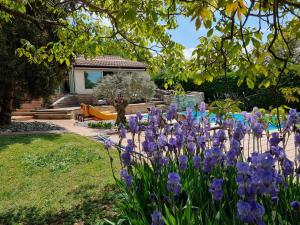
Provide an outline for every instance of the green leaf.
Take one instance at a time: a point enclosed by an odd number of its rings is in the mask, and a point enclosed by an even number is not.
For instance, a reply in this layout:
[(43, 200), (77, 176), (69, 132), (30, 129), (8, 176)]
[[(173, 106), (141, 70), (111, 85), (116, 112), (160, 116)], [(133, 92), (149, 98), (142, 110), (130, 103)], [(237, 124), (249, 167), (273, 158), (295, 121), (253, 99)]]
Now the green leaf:
[(259, 48), (261, 44), (260, 43), (257, 39), (253, 38), (251, 39), (253, 44), (253, 45), (255, 48)]
[(209, 37), (213, 34), (214, 30), (213, 28), (211, 29), (207, 32), (207, 37)]
[(255, 84), (252, 79), (248, 78), (246, 78), (246, 81), (247, 85), (250, 89), (254, 89), (255, 85)]
[(239, 86), (243, 83), (244, 79), (245, 78), (242, 78), (238, 80), (237, 85)]
[(52, 55), (51, 55), (48, 57), (48, 61), (49, 63), (53, 61), (54, 56)]
[(66, 65), (69, 66), (70, 66), (70, 61), (67, 57), (65, 60)]

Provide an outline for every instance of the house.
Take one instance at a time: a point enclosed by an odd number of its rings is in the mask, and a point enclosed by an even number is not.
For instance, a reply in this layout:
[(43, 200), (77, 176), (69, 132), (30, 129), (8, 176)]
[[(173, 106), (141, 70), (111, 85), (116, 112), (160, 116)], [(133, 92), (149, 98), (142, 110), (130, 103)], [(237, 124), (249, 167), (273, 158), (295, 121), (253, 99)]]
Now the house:
[(93, 89), (105, 76), (113, 74), (117, 72), (134, 72), (142, 74), (146, 73), (147, 65), (143, 63), (129, 60), (118, 56), (101, 56), (91, 59), (86, 59), (83, 57), (77, 57), (75, 61), (73, 62), (72, 67), (69, 73), (53, 95), (50, 100), (52, 104), (49, 106), (52, 108), (59, 108), (57, 109), (65, 108), (64, 110), (40, 110), (36, 113), (35, 110), (43, 108), (43, 100), (36, 100), (26, 103), (18, 112), (14, 112), (14, 116), (29, 116), (38, 119), (64, 119), (71, 118), (72, 116), (73, 109), (68, 109), (67, 111), (66, 107), (77, 107), (82, 103), (97, 105), (98, 101), (93, 95)]
[[(69, 85), (69, 93), (74, 94), (86, 95), (91, 95), (96, 84), (102, 80), (105, 76), (113, 74), (117, 72), (123, 71), (142, 73), (146, 73), (147, 65), (141, 62), (138, 62), (125, 59), (118, 56), (102, 56), (91, 59), (86, 59), (83, 57), (78, 57), (74, 62), (68, 79)], [(67, 87), (68, 85), (64, 85)]]
[(98, 103), (97, 99), (93, 95), (93, 89), (105, 76), (113, 74), (117, 72), (135, 72), (139, 74), (147, 73), (147, 65), (141, 62), (132, 61), (118, 56), (106, 55), (108, 56), (101, 56), (90, 59), (86, 59), (81, 56), (76, 58), (72, 65), (72, 67), (69, 74), (59, 87), (52, 101), (53, 102), (52, 107), (57, 108), (75, 106), (79, 106), (80, 103), (92, 104), (93, 105)]

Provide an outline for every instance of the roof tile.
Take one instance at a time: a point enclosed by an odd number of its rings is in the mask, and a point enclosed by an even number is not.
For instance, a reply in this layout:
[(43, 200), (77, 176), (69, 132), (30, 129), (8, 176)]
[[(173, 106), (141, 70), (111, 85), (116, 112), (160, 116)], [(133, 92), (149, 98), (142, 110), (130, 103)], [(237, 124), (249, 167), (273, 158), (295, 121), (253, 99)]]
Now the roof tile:
[(90, 66), (90, 67), (119, 68), (127, 68), (142, 69), (146, 69), (147, 65), (141, 62), (139, 62), (128, 60), (118, 56), (100, 56), (90, 59), (86, 59), (82, 56), (76, 58), (73, 64), (74, 66), (78, 66), (78, 67), (82, 66), (86, 67)]

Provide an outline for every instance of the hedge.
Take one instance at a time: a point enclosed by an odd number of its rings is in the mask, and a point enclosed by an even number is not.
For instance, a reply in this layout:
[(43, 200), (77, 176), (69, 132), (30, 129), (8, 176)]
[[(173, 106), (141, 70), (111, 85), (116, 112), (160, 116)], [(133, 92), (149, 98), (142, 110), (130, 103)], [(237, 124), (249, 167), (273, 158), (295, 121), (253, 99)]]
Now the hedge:
[[(191, 79), (187, 82), (180, 82), (185, 91), (200, 91), (205, 93), (205, 102), (209, 103), (217, 99), (219, 100), (228, 97), (236, 99), (240, 99), (243, 103), (240, 109), (250, 111), (254, 106), (261, 108), (269, 109), (278, 106), (282, 105), (286, 105), (290, 107), (300, 109), (299, 103), (295, 102), (294, 103), (290, 103), (286, 101), (281, 93), (276, 96), (274, 93), (274, 89), (270, 88), (259, 88), (251, 89), (244, 83), (240, 86), (237, 85), (237, 78), (233, 76), (226, 77), (222, 77), (214, 79), (213, 82), (206, 82), (200, 85), (196, 85)], [(154, 80), (157, 86), (163, 89), (164, 79), (157, 77)], [(293, 85), (297, 85), (300, 86), (300, 80)]]

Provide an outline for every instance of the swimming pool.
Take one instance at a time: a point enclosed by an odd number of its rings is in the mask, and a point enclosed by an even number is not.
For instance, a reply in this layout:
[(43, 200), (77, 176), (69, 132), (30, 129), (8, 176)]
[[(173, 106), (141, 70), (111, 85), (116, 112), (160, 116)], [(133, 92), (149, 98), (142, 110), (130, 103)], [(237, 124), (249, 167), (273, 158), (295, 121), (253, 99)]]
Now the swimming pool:
[[(231, 114), (234, 120), (235, 121), (239, 121), (245, 124), (247, 123), (247, 122), (244, 117), (241, 113), (235, 113)], [(215, 114), (214, 113), (210, 113), (209, 116), (210, 120), (213, 124), (215, 123), (217, 118)], [(269, 131), (273, 130), (277, 130), (278, 129), (274, 124), (270, 123), (268, 123), (268, 129)], [(194, 111), (193, 114), (194, 117), (196, 117), (198, 122), (199, 122), (201, 114), (199, 111), (197, 112)], [(147, 120), (148, 118), (148, 114), (144, 114), (144, 119)], [(179, 112), (179, 114), (187, 115), (186, 114), (186, 112)], [(206, 111), (206, 116), (208, 116), (208, 114)]]
[[(239, 113), (235, 113), (231, 114), (233, 118), (234, 121), (239, 121), (245, 124), (248, 123), (245, 119), (243, 115)], [(210, 113), (209, 117), (213, 123), (215, 123), (217, 118), (215, 114), (214, 113)], [(273, 124), (271, 123), (268, 123), (268, 128), (266, 129), (271, 130), (279, 129)], [(193, 112), (193, 117), (194, 115), (197, 119), (198, 122), (200, 118), (200, 112)]]

